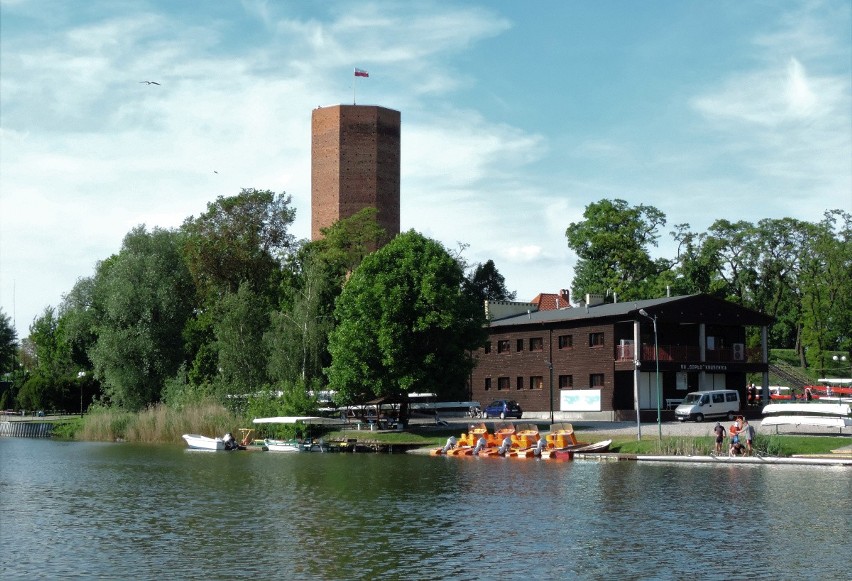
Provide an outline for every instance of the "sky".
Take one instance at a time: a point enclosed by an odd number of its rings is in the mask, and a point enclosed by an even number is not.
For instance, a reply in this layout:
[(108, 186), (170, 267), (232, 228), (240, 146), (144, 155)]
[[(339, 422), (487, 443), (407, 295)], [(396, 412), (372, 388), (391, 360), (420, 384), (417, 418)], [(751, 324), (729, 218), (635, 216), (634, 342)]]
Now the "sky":
[[(680, 223), (702, 232), (718, 219), (750, 221), (787, 217), (816, 222), (830, 209), (852, 210), (852, 4), (848, 0), (717, 2), (693, 0), (574, 2), (543, 0), (533, 4), (506, 0), (458, 2), (344, 1), (0, 0), (0, 309), (13, 320), (20, 339), (47, 307), (57, 308), (79, 279), (93, 276), (97, 263), (120, 251), (123, 237), (135, 226), (176, 228), (221, 196), (234, 196), (247, 187), (290, 194), (297, 216), (291, 231), (299, 240), (310, 237), (310, 119), (316, 106), (342, 104), (378, 105), (401, 111), (401, 230), (415, 230), (457, 251), (472, 265), (492, 259), (519, 301), (570, 287), (576, 257), (567, 246), (565, 231), (593, 203), (609, 198), (653, 206), (668, 218), (653, 256), (675, 257), (676, 249), (669, 233)], [(368, 71), (369, 78), (354, 78), (355, 67)]]

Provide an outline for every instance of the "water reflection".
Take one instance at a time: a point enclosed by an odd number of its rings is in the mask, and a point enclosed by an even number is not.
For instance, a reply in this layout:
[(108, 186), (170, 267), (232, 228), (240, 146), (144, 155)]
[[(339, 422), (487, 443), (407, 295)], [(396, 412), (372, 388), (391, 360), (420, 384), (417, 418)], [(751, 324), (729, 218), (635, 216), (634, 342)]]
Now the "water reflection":
[(852, 491), (848, 469), (839, 468), (613, 463), (372, 455), (237, 453), (193, 453), (177, 447), (74, 443), (0, 438), (0, 474), (2, 565), (5, 578), (44, 576), (215, 579), (236, 577), (322, 579), (413, 578), (675, 578), (729, 579), (733, 576), (785, 578), (846, 578)]

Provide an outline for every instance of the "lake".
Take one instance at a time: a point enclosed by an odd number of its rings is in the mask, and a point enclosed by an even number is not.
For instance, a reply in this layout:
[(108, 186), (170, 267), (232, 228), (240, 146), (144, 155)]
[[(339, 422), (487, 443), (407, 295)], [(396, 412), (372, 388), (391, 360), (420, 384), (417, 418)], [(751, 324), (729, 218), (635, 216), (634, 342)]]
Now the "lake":
[(194, 452), (178, 446), (65, 442), (42, 439), (0, 438), (0, 574), (1, 578), (158, 579), (493, 579), (687, 579), (852, 579), (852, 473), (848, 468), (803, 466), (706, 465), (436, 457), (413, 455), (234, 452)]

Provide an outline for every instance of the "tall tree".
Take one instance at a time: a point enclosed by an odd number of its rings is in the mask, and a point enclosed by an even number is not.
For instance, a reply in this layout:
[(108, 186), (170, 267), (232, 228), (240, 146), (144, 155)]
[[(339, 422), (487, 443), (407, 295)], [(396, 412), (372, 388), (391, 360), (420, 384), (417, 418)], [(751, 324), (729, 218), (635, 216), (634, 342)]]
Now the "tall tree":
[(8, 315), (0, 308), (0, 375), (13, 371), (18, 347), (17, 342), (17, 334)]
[(226, 295), (222, 300), (217, 310), (219, 315), (215, 324), (215, 331), (218, 349), (218, 359), (222, 389), (231, 394), (241, 394), (250, 393), (266, 386), (268, 382), (267, 368), (267, 354), (263, 346), (263, 337), (269, 326), (269, 306), (264, 297), (253, 292), (247, 283), (243, 283), (236, 293)]
[(253, 292), (270, 296), (276, 285), (281, 263), (292, 245), (293, 236), (287, 231), (295, 217), (295, 209), (290, 207), (291, 198), (283, 194), (277, 195), (267, 190), (243, 189), (238, 196), (217, 198), (215, 202), (208, 204), (206, 212), (197, 218), (188, 217), (181, 228), (185, 233), (184, 250), (189, 268), (203, 301), (214, 303), (226, 293), (236, 293), (243, 282), (247, 282)]
[(7, 409), (13, 405), (19, 386), (15, 384), (19, 374), (17, 363), (17, 354), (18, 348), (16, 331), (8, 315), (0, 308), (0, 377), (2, 381), (0, 385), (0, 409)]
[(797, 286), (801, 291), (802, 317), (802, 354), (807, 353), (807, 359), (822, 370), (826, 368), (831, 351), (843, 351), (852, 356), (852, 214), (839, 211), (829, 211), (819, 224), (813, 225), (807, 238), (809, 251), (802, 256)]
[(484, 263), (479, 263), (467, 278), (466, 287), (480, 306), (486, 300), (514, 300), (516, 297), (516, 291), (509, 292), (505, 284), (505, 279), (499, 271), (493, 261), (490, 259)]
[(292, 389), (297, 385), (308, 386), (324, 380), (322, 369), (330, 363), (328, 352), (328, 334), (334, 325), (334, 304), (350, 274), (366, 256), (389, 240), (386, 232), (376, 221), (376, 208), (365, 208), (351, 216), (345, 218), (322, 230), (323, 238), (304, 244), (292, 255), (285, 268), (279, 308), (272, 315), (271, 328), (265, 339), (270, 353), (270, 374), (275, 381)]
[(753, 287), (757, 275), (755, 262), (757, 231), (754, 225), (745, 221), (733, 223), (727, 220), (721, 219), (714, 222), (709, 229), (707, 243), (711, 245), (716, 251), (720, 265), (719, 273), (725, 281), (729, 293), (725, 298), (743, 306), (752, 306), (748, 291)]
[(339, 404), (371, 397), (414, 391), (435, 392), (442, 398), (462, 395), (472, 364), (471, 352), (484, 342), (484, 310), (462, 290), (465, 281), (462, 269), (442, 245), (413, 231), (399, 235), (375, 253), (368, 255), (352, 274), (335, 305), (336, 328), (331, 332), (329, 348), (333, 361), (327, 371), (331, 389), (336, 390)]
[(54, 308), (48, 306), (40, 317), (36, 318), (30, 328), (29, 340), (35, 351), (35, 363), (18, 394), (18, 402), (21, 407), (46, 409), (72, 409), (72, 387), (76, 378), (76, 370), (72, 362), (70, 349), (62, 331), (61, 324)]
[(140, 225), (125, 236), (120, 253), (107, 263), (94, 291), (96, 300), (103, 308), (96, 344), (90, 353), (97, 377), (102, 381), (106, 393), (115, 404), (130, 409), (138, 409), (159, 400), (165, 378), (173, 376), (183, 361), (182, 331), (194, 308), (192, 280), (181, 255), (181, 235), (173, 231), (154, 229), (150, 234)]
[(720, 274), (721, 268), (717, 244), (704, 233), (695, 233), (689, 230), (689, 224), (680, 224), (675, 226), (675, 230), (672, 235), (678, 244), (677, 254), (674, 268), (661, 274), (658, 294), (662, 295), (662, 285), (668, 287), (672, 294), (679, 295), (702, 293), (724, 298), (727, 293), (727, 286)]
[(329, 275), (324, 263), (314, 255), (308, 255), (302, 267), (298, 285), (291, 290), (291, 297), (286, 306), (272, 313), (270, 329), (264, 338), (269, 355), (269, 371), (273, 381), (307, 384), (315, 379), (322, 379), (322, 370), (327, 350), (327, 336), (333, 325), (333, 313), (330, 306), (339, 292), (338, 278)]
[(616, 294), (620, 300), (647, 298), (656, 284), (656, 279), (660, 273), (671, 268), (671, 262), (663, 259), (653, 260), (649, 252), (650, 247), (657, 246), (658, 228), (666, 224), (665, 215), (653, 206), (638, 205), (631, 207), (626, 201), (618, 199), (610, 200), (605, 199), (585, 207), (583, 221), (570, 224), (566, 230), (568, 245), (578, 256), (572, 287), (572, 295), (578, 297), (588, 293), (605, 294)]

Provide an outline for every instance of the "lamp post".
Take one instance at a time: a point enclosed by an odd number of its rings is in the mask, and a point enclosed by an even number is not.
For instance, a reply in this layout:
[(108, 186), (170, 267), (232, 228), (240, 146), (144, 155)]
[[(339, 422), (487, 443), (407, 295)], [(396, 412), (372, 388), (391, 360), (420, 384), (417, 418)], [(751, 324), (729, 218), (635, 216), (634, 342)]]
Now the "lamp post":
[[(837, 355), (833, 355), (835, 356), (832, 356), (832, 360), (836, 362), (841, 362), (845, 363), (847, 360), (847, 356), (843, 355), (839, 357)], [(850, 366), (850, 375), (852, 375), (852, 366)], [(842, 372), (844, 373), (846, 372), (845, 365)]]
[(656, 313), (652, 318), (644, 309), (640, 309), (639, 314), (651, 320), (653, 324), (653, 328), (655, 340), (655, 358), (656, 368), (657, 418), (659, 438), (662, 442), (661, 419), (661, 391), (659, 371), (659, 357), (658, 344), (657, 321)]
[(80, 417), (83, 418), (83, 387), (84, 379), (86, 374), (84, 371), (80, 371), (77, 375), (80, 386)]
[(550, 396), (550, 421), (552, 425), (554, 421), (554, 400), (553, 377), (553, 364), (552, 360), (548, 362), (549, 372)]

